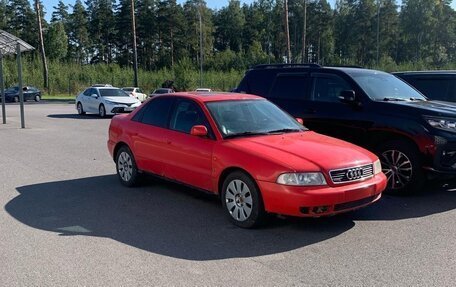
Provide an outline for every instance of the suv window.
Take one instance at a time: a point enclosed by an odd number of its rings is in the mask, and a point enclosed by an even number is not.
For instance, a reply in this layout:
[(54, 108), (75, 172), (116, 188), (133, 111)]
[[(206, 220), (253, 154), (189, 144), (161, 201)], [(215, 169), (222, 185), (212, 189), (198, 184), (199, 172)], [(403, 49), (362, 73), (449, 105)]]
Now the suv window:
[(450, 95), (449, 96), (452, 82), (452, 78), (436, 78), (438, 77), (419, 78), (411, 77), (408, 81), (416, 88), (426, 96), (434, 100), (440, 100), (444, 101), (451, 100)]
[(241, 87), (239, 92), (244, 92), (265, 97), (268, 93), (271, 87), (271, 83), (273, 82), (276, 75), (276, 71), (266, 70), (257, 70), (257, 71), (249, 73), (245, 82), (240, 85)]
[(308, 85), (308, 76), (301, 74), (302, 75), (297, 74), (293, 75), (289, 74), (279, 74), (276, 79), (269, 95), (270, 98), (274, 98), (281, 99), (279, 98), (288, 99), (304, 99), (306, 96), (306, 89)]
[(316, 101), (329, 102), (341, 102), (339, 97), (341, 92), (345, 90), (352, 90), (352, 88), (349, 83), (348, 83), (343, 79), (338, 76), (334, 75), (323, 75), (319, 74), (314, 76), (314, 86), (312, 96), (312, 100)]
[(142, 108), (135, 116), (132, 120), (141, 122), (145, 124), (151, 125), (164, 128), (167, 128), (168, 124), (169, 114), (172, 106), (174, 102), (174, 99), (169, 97), (160, 98), (154, 99), (149, 102), (146, 107)]
[(83, 93), (83, 95), (88, 96), (90, 96), (91, 95), (90, 90), (91, 92), (91, 88), (86, 89)]
[(206, 126), (208, 130), (210, 130), (210, 126), (204, 114), (199, 106), (194, 102), (190, 100), (178, 100), (178, 102), (171, 118), (170, 129), (190, 134), (191, 128), (195, 125), (202, 125)]

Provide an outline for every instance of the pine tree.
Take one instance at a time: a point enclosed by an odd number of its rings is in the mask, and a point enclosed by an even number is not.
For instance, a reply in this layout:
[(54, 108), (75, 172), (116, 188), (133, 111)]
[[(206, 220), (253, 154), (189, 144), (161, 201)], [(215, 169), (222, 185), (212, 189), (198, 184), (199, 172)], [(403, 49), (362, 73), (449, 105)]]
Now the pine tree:
[(10, 0), (7, 6), (7, 15), (10, 15), (7, 21), (7, 28), (6, 30), (30, 44), (36, 48), (38, 47), (39, 43), (38, 44), (36, 17), (35, 13), (32, 9), (30, 4), (28, 0)]
[(68, 34), (69, 42), (68, 49), (69, 59), (75, 59), (79, 63), (88, 63), (90, 40), (87, 27), (88, 25), (88, 14), (83, 5), (81, 0), (76, 0), (75, 4), (73, 7), (73, 11), (69, 18), (69, 27)]
[(64, 25), (61, 21), (56, 21), (58, 22), (51, 23), (47, 32), (46, 37), (46, 55), (51, 59), (58, 60), (62, 60), (67, 55), (68, 45), (68, 38), (65, 32)]

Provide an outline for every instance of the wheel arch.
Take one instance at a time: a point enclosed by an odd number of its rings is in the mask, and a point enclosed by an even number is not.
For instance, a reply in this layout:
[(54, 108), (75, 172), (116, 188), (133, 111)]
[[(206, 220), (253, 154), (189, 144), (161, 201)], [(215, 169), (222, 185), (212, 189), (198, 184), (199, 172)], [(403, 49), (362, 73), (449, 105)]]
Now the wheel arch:
[(231, 166), (224, 169), (221, 173), (218, 179), (217, 187), (217, 191), (216, 189), (218, 195), (221, 195), (222, 191), (223, 184), (228, 175), (234, 172), (238, 171), (243, 173), (250, 177), (258, 190), (260, 190), (259, 191), (261, 195), (261, 191), (254, 177), (246, 170), (240, 167), (235, 166)]
[(382, 144), (390, 141), (394, 141), (398, 140), (406, 142), (412, 145), (419, 151), (421, 151), (420, 147), (415, 140), (415, 139), (405, 134), (398, 132), (384, 131), (378, 130), (376, 131), (371, 131), (369, 134), (369, 142), (367, 146), (368, 146), (371, 151), (376, 151), (377, 148)]
[(114, 162), (116, 161), (118, 150), (119, 152), (120, 148), (125, 146), (126, 147), (131, 150), (128, 145), (128, 144), (122, 141), (119, 141), (115, 146), (113, 152), (113, 158)]

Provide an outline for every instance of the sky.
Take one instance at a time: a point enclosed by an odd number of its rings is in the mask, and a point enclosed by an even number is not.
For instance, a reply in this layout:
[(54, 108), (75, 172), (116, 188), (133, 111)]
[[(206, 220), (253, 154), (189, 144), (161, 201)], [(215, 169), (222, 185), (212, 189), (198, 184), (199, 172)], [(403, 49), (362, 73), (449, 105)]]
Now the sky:
[[(59, 1), (60, 0), (42, 0), (46, 11), (46, 20), (50, 20), (53, 9), (54, 5), (55, 7)], [(227, 0), (206, 0), (207, 6), (213, 9), (219, 9), (227, 5), (229, 1)], [(75, 0), (63, 0), (64, 3), (68, 5), (71, 4), (72, 6), (75, 2)], [(253, 0), (239, 0), (242, 2), (240, 3), (245, 3), (249, 4), (255, 1)], [(455, 9), (456, 9), (456, 0), (452, 0), (451, 6)], [(328, 0), (330, 4), (334, 7), (334, 2), (335, 4), (336, 0)], [(178, 3), (183, 3), (186, 1), (184, 0), (177, 0)], [(402, 0), (398, 0), (399, 4)], [(31, 3), (33, 2), (32, 0)]]

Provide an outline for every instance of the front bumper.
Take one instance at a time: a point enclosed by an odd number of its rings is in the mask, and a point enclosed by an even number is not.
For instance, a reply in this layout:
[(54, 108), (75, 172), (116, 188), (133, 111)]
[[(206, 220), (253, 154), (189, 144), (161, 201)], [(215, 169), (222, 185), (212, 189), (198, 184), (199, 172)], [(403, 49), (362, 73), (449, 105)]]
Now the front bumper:
[(434, 143), (432, 146), (428, 147), (428, 151), (423, 167), (426, 170), (442, 174), (449, 174), (456, 175), (456, 140), (451, 137), (434, 136)]
[(107, 115), (112, 115), (120, 113), (129, 113), (133, 111), (135, 109), (140, 106), (141, 103), (136, 103), (131, 105), (123, 104), (110, 104), (106, 105), (106, 111)]
[(332, 215), (360, 208), (368, 205), (380, 199), (381, 194), (386, 187), (387, 181), (384, 174), (380, 173), (370, 179), (363, 181), (341, 186), (304, 187), (288, 186), (270, 182), (258, 181), (258, 184), (261, 191), (266, 211), (273, 213), (292, 216), (305, 217), (316, 217)]

